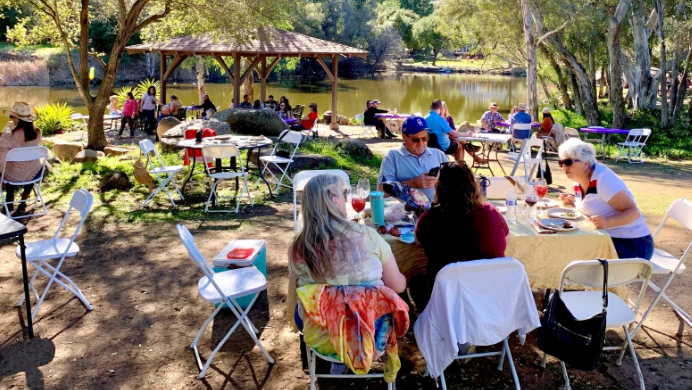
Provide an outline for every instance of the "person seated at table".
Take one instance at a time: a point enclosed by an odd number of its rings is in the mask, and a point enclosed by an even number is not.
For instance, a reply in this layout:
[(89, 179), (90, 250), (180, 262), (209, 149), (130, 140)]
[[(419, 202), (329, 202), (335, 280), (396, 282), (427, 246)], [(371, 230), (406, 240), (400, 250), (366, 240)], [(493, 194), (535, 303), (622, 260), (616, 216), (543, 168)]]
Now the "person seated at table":
[(161, 112), (158, 118), (158, 121), (167, 116), (172, 116), (177, 117), (180, 111), (183, 107), (182, 103), (176, 95), (172, 95), (170, 103), (162, 107)]
[(275, 101), (273, 95), (269, 95), (268, 100), (264, 102), (264, 108), (267, 108), (272, 110), (276, 110), (278, 103), (277, 105), (277, 101)]
[(446, 102), (442, 101), (442, 107), (440, 113), (440, 114), (448, 123), (452, 130), (456, 130), (456, 129), (453, 118), (449, 113), (446, 103)]
[(110, 99), (110, 103), (108, 107), (110, 116), (111, 115), (120, 115), (122, 111), (121, 110), (118, 106), (117, 103), (117, 95), (113, 95), (108, 99)]
[(378, 190), (383, 191), (383, 182), (396, 181), (406, 184), (424, 193), (430, 200), (434, 199), (435, 191), (434, 187), (438, 176), (429, 176), (427, 172), (449, 161), (444, 153), (437, 149), (427, 147), (428, 136), (426, 120), (419, 116), (411, 116), (405, 120), (402, 126), (403, 143), (400, 147), (387, 152), (382, 161), (378, 177)]
[(292, 126), (291, 129), (296, 131), (305, 130), (311, 130), (314, 126), (315, 122), (318, 118), (317, 107), (316, 103), (311, 103), (307, 106), (309, 107), (309, 113), (305, 115), (301, 118), (301, 122)]
[(135, 132), (134, 120), (137, 115), (137, 101), (134, 97), (133, 92), (127, 92), (127, 99), (124, 104), (122, 114), (121, 127), (118, 133), (118, 136), (122, 136), (126, 123), (130, 129), (130, 138), (134, 138), (134, 130)]
[(370, 103), (370, 104), (364, 113), (364, 122), (366, 126), (374, 126), (377, 130), (381, 138), (394, 138), (393, 134), (386, 128), (384, 121), (383, 121), (375, 117), (376, 114), (385, 114), (390, 112), (388, 110), (380, 109), (380, 102), (377, 98)]
[(463, 161), (465, 150), (469, 152), (479, 163), (483, 161), (475, 156), (475, 148), (469, 143), (462, 141), (456, 139), (459, 137), (468, 137), (473, 135), (472, 131), (461, 133), (452, 129), (447, 121), (440, 114), (442, 107), (442, 103), (438, 98), (432, 102), (429, 114), (425, 118), (427, 124), (429, 137), (428, 146), (442, 151), (448, 155), (452, 155), (456, 161)]
[(560, 195), (560, 200), (567, 205), (574, 205), (598, 229), (603, 229), (610, 235), (619, 258), (644, 258), (650, 260), (654, 249), (653, 238), (641, 212), (638, 208), (635, 199), (623, 180), (619, 177), (607, 166), (597, 163), (595, 149), (593, 145), (572, 137), (559, 147), (559, 164), (566, 176), (581, 188), (582, 200), (575, 199), (575, 195), (564, 193)]
[(261, 109), (262, 107), (261, 103), (259, 99), (256, 99), (254, 103), (252, 108), (256, 110)]
[(212, 102), (208, 94), (204, 94), (203, 97), (203, 101), (201, 105), (191, 107), (194, 109), (198, 109), (201, 110), (203, 115), (207, 118), (212, 117), (210, 116), (217, 112), (217, 108), (216, 107)]
[(247, 94), (243, 96), (243, 101), (239, 103), (239, 108), (248, 109), (252, 109), (253, 107), (252, 103), (250, 102), (249, 95), (248, 96)]
[(453, 162), (442, 165), (436, 185), (436, 197), (430, 209), (421, 215), (417, 222), (415, 233), (417, 242), (422, 245), (428, 259), (426, 276), (427, 284), (414, 299), (421, 309), (427, 304), (437, 273), (445, 266), (451, 263), (503, 257), (510, 238), (509, 227), (500, 212), (490, 203), (484, 202), (481, 190), (472, 171), (465, 162)]
[(552, 128), (555, 122), (552, 117), (550, 109), (546, 106), (542, 111), (543, 116), (543, 120), (540, 124), (540, 128), (536, 135), (537, 139), (538, 138), (551, 135)]
[[(3, 110), (3, 112), (9, 114), (14, 126), (10, 133), (3, 133), (0, 137), (0, 170), (4, 168), (4, 180), (15, 182), (26, 182), (37, 178), (42, 171), (43, 163), (40, 159), (18, 162), (6, 162), (8, 152), (13, 149), (36, 146), (40, 146), (42, 139), (41, 131), (33, 122), (39, 118), (35, 110), (31, 108), (30, 104), (25, 102), (15, 102), (11, 110)], [(5, 202), (13, 202), (15, 193), (17, 186), (4, 183), (7, 194)], [(34, 184), (22, 185), (23, 191), (21, 197), (22, 200), (27, 200), (31, 194)], [(18, 211), (23, 212), (26, 206), (25, 201), (18, 206)], [(7, 204), (8, 210), (13, 211), (15, 205), (11, 204)]]
[(511, 111), (509, 115), (508, 116), (507, 120), (510, 124), (511, 123), (514, 117), (518, 111), (518, 107), (516, 106), (514, 106)]
[(496, 127), (495, 123), (504, 121), (503, 116), (498, 112), (499, 106), (493, 101), (489, 107), (489, 110), (485, 112), (481, 118), (481, 126), (484, 132), (502, 133)]
[(277, 114), (284, 120), (288, 119), (293, 117), (292, 111), (289, 109), (288, 104), (285, 100), (284, 102), (279, 103), (279, 109), (277, 110)]

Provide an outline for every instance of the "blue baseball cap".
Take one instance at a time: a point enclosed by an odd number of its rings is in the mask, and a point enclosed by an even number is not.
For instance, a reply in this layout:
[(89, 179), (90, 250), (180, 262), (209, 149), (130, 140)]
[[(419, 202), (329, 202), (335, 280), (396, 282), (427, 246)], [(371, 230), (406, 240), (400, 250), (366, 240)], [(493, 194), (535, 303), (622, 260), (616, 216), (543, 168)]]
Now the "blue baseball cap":
[(424, 118), (420, 116), (411, 116), (405, 120), (402, 126), (402, 132), (407, 135), (417, 134), (418, 133), (427, 130), (427, 124)]

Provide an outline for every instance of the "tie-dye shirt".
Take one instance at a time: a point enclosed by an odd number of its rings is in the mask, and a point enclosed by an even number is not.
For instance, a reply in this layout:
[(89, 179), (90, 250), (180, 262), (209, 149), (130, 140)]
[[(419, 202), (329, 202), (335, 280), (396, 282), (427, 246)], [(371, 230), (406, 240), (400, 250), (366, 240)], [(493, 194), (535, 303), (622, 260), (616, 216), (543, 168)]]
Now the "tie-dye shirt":
[(336, 286), (350, 285), (365, 286), (383, 285), (382, 276), (384, 264), (388, 261), (392, 254), (390, 246), (373, 228), (352, 223), (354, 230), (347, 232), (344, 237), (338, 238), (338, 246), (334, 240), (330, 246), (334, 259), (333, 264), (335, 268), (322, 282), (314, 280), (305, 261), (297, 256), (289, 264), (289, 271), (292, 280), (296, 280), (296, 287), (300, 287), (308, 284), (323, 283)]

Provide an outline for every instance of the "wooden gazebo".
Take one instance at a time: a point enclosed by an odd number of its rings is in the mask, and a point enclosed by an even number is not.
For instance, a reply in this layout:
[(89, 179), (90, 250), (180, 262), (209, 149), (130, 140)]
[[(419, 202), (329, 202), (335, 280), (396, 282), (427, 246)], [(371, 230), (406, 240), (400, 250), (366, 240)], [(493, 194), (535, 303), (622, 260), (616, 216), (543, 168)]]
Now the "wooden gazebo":
[[(160, 67), (161, 83), (160, 100), (166, 103), (166, 82), (176, 68), (189, 56), (213, 56), (226, 72), (232, 84), (234, 93), (233, 101), (235, 108), (240, 104), (241, 86), (247, 77), (251, 77), (253, 69), (257, 71), (261, 80), (261, 101), (266, 101), (266, 84), (268, 76), (281, 57), (314, 57), (326, 72), (332, 84), (331, 128), (338, 128), (337, 99), (338, 60), (340, 55), (347, 57), (366, 57), (368, 52), (363, 50), (293, 32), (271, 28), (266, 28), (253, 39), (238, 43), (221, 40), (216, 41), (210, 36), (183, 36), (159, 42), (131, 45), (126, 48), (129, 54), (137, 53), (158, 52), (161, 56)], [(241, 64), (243, 57), (251, 61), (249, 66), (241, 72)], [(222, 57), (230, 57), (234, 60), (232, 71)], [(331, 70), (324, 61), (325, 57), (331, 59)], [(168, 64), (168, 56), (173, 57), (172, 63)]]

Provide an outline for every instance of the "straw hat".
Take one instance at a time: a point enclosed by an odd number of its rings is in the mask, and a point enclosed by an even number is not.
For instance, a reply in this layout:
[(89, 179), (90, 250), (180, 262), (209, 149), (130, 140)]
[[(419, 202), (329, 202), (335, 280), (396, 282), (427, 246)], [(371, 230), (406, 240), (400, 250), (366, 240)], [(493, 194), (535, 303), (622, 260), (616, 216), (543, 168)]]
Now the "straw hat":
[(546, 107), (542, 110), (543, 115), (544, 114), (550, 114), (551, 112), (550, 108)]
[(498, 107), (497, 103), (493, 102), (490, 104), (490, 107)]
[(30, 104), (26, 102), (15, 102), (11, 110), (3, 110), (3, 113), (9, 114), (16, 117), (21, 120), (28, 122), (33, 122), (39, 117), (35, 109), (31, 108)]
[(526, 103), (520, 103), (517, 105), (517, 109), (521, 110), (522, 111), (526, 111), (527, 107)]

